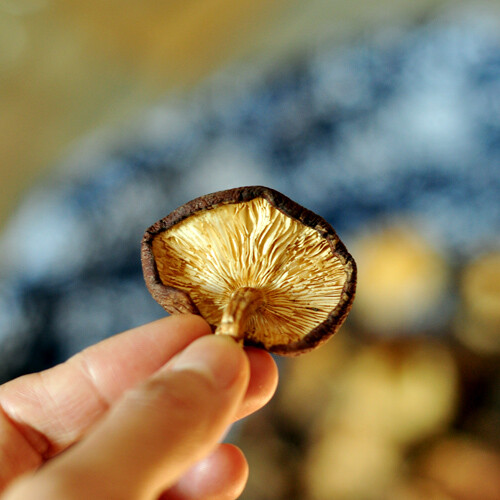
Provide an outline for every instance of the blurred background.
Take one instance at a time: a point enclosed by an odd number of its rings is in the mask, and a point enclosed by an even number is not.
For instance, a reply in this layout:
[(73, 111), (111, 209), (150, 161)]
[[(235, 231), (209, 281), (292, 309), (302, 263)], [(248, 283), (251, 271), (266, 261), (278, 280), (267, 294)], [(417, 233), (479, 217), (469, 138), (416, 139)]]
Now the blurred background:
[(269, 185), (328, 219), (359, 263), (358, 294), (351, 314), (341, 331), (321, 349), (295, 359), (279, 359), (281, 381), (276, 397), (264, 410), (238, 424), (233, 435), (248, 457), (252, 474), (243, 499), (264, 500), (500, 500), (500, 2), (296, 0), (221, 0), (117, 1), (0, 0), (0, 152), (3, 188), (0, 203), (0, 381), (53, 365), (99, 339), (164, 315), (143, 286), (139, 249), (143, 230), (181, 204), (206, 192), (250, 184)]

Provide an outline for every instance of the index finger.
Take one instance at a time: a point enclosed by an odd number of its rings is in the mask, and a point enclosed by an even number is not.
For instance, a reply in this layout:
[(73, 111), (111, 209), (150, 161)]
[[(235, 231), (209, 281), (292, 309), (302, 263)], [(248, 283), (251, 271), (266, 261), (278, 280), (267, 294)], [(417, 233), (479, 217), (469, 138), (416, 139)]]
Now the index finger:
[(0, 387), (0, 407), (35, 450), (44, 459), (53, 456), (78, 440), (124, 391), (151, 375), (176, 354), (197, 338), (211, 333), (210, 327), (201, 317), (189, 315), (176, 315), (141, 326), (105, 340), (84, 350), (64, 363), (43, 372), (28, 375), (12, 381)]

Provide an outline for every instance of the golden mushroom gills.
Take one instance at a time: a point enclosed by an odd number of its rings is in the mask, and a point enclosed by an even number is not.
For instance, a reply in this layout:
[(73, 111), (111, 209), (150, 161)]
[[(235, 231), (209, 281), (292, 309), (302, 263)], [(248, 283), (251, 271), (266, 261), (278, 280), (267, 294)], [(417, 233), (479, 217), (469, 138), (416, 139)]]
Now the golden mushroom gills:
[(249, 201), (217, 205), (210, 209), (197, 212), (163, 232), (156, 235), (152, 243), (152, 250), (161, 283), (187, 292), (207, 322), (217, 327), (216, 333), (226, 333), (239, 338), (248, 338), (267, 347), (278, 344), (288, 344), (299, 340), (325, 320), (340, 301), (347, 275), (342, 262), (332, 251), (330, 244), (317, 231), (286, 215), (261, 197)]

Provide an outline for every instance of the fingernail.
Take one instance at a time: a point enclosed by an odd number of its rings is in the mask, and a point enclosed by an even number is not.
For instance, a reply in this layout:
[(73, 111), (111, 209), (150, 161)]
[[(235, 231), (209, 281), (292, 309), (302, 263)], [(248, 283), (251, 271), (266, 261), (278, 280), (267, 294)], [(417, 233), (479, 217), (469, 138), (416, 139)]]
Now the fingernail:
[(209, 335), (196, 340), (191, 344), (171, 362), (169, 369), (174, 371), (185, 370), (194, 371), (203, 375), (213, 384), (216, 389), (226, 389), (234, 383), (244, 368), (244, 363), (242, 359), (244, 355), (243, 350), (236, 343), (233, 339), (222, 336)]

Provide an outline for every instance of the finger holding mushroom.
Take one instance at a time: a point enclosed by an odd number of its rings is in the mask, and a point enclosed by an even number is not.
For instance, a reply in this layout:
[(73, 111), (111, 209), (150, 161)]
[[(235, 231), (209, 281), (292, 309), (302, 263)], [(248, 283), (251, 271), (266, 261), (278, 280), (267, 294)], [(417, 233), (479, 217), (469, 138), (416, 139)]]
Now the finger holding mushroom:
[(142, 262), (146, 285), (157, 302), (169, 313), (193, 313), (203, 315), (217, 334), (228, 334), (248, 345), (256, 345), (276, 354), (295, 355), (315, 348), (336, 332), (349, 312), (355, 294), (356, 278), (355, 262), (333, 229), (325, 220), (276, 191), (260, 186), (250, 186), (209, 194), (187, 203), (153, 225), (145, 233), (142, 244)]

